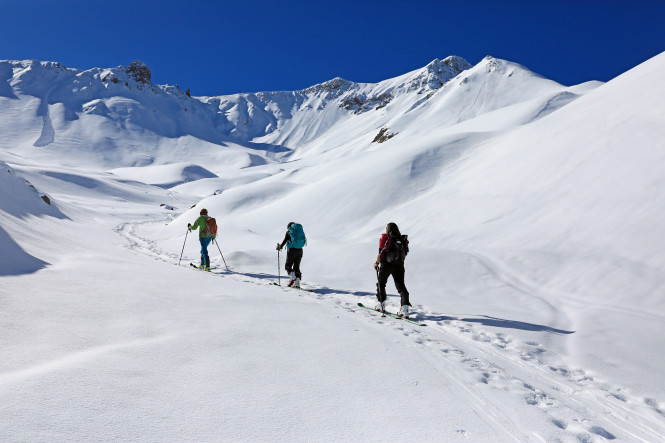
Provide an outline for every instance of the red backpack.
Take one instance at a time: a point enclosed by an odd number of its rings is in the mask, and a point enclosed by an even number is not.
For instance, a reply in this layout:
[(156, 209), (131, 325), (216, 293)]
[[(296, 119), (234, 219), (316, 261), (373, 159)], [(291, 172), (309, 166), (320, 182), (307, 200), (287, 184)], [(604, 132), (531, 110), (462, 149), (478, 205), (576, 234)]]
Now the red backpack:
[(210, 217), (206, 219), (206, 227), (204, 231), (203, 232), (203, 236), (206, 237), (215, 238), (217, 234), (218, 229), (215, 218), (211, 217)]

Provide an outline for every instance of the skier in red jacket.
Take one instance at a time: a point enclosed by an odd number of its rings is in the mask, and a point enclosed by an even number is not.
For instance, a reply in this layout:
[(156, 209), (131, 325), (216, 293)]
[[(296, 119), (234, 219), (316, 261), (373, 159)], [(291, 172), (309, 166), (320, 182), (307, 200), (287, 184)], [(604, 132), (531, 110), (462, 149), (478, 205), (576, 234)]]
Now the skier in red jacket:
[(408, 317), (410, 308), (409, 293), (404, 283), (405, 271), (404, 262), (405, 258), (409, 251), (409, 243), (407, 235), (402, 235), (398, 227), (395, 223), (389, 223), (386, 228), (386, 232), (381, 237), (379, 241), (379, 251), (374, 266), (377, 271), (378, 276), (377, 291), (378, 304), (376, 310), (381, 311), (385, 311), (386, 290), (386, 286), (389, 276), (392, 275), (396, 287), (401, 299), (401, 308), (398, 315)]

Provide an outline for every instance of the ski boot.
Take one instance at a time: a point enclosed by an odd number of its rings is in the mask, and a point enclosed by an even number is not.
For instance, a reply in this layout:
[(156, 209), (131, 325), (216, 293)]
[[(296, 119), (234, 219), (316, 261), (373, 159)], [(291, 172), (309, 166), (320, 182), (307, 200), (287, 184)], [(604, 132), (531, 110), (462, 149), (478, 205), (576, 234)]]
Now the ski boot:
[(291, 287), (293, 286), (296, 280), (295, 272), (290, 272), (289, 275), (289, 281), (288, 286)]

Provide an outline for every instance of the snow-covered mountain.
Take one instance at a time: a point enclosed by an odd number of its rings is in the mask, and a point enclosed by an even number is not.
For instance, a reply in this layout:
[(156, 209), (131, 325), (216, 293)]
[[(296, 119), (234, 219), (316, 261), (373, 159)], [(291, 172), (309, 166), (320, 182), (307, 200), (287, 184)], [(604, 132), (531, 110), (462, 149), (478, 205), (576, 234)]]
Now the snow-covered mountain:
[[(459, 57), (449, 57), (376, 85), (336, 79), (301, 90), (197, 98), (175, 86), (155, 85), (145, 64), (81, 71), (50, 62), (0, 61), (0, 248), (0, 345), (4, 357), (0, 362), (0, 436), (9, 441), (81, 440), (94, 434), (104, 440), (328, 440), (525, 441), (657, 441), (665, 439), (665, 389), (662, 384), (665, 308), (665, 167), (665, 93), (661, 87), (664, 53), (612, 80), (565, 87), (508, 61), (487, 57), (474, 66)], [(391, 220), (411, 239), (406, 282), (421, 328), (385, 319), (356, 306), (373, 304), (377, 239)], [(274, 249), (289, 221), (302, 222), (308, 235), (302, 278), (310, 293), (272, 287), (285, 258)], [(185, 230), (205, 206), (221, 226), (220, 242), (211, 248), (216, 269), (209, 275), (191, 269), (188, 262), (198, 260), (198, 242)]]
[[(535, 98), (534, 94), (550, 94), (561, 89), (560, 85), (537, 76), (522, 67), (488, 57), (473, 69), (466, 61), (458, 57), (449, 57), (441, 61), (435, 60), (423, 68), (377, 84), (359, 84), (338, 78), (299, 91), (287, 92), (267, 92), (215, 97), (194, 98), (180, 91), (178, 86), (153, 85), (149, 68), (139, 61), (125, 67), (82, 71), (67, 68), (57, 63), (29, 61), (17, 62), (0, 62), (0, 78), (5, 86), (0, 92), (6, 98), (23, 98), (4, 112), (7, 119), (26, 113), (36, 114), (31, 132), (22, 127), (17, 130), (25, 136), (39, 127), (40, 131), (32, 145), (38, 147), (63, 144), (71, 138), (85, 138), (93, 147), (117, 140), (125, 144), (132, 138), (156, 136), (173, 139), (189, 136), (220, 145), (230, 141), (259, 143), (256, 147), (259, 151), (270, 152), (301, 147), (329, 133), (346, 132), (349, 126), (361, 127), (375, 136), (385, 125), (400, 128), (419, 116), (423, 108), (448, 108), (447, 116), (435, 109), (437, 126), (454, 124), (492, 110)], [(110, 140), (100, 141), (94, 137), (101, 132), (114, 135)], [(122, 155), (114, 160), (118, 163), (135, 160), (133, 156)], [(468, 73), (456, 83), (450, 81), (467, 69)], [(86, 128), (102, 126), (104, 131), (90, 131)], [(358, 129), (344, 139), (358, 137)], [(511, 93), (500, 90), (513, 85)]]
[(178, 86), (152, 85), (150, 69), (139, 61), (127, 67), (81, 71), (67, 68), (57, 63), (30, 61), (17, 62), (1, 61), (0, 70), (4, 86), (0, 93), (3, 97), (16, 98), (16, 94), (39, 99), (38, 115), (44, 118), (42, 133), (35, 146), (45, 146), (54, 142), (56, 131), (47, 106), (57, 106), (55, 113), (61, 114), (58, 122), (64, 131), (73, 122), (85, 116), (99, 116), (111, 121), (120, 129), (148, 130), (164, 137), (177, 137), (188, 135), (216, 143), (232, 138), (243, 142), (272, 134), (271, 140), (285, 146), (285, 140), (294, 139), (294, 145), (315, 138), (316, 133), (295, 137), (293, 127), (307, 123), (323, 132), (350, 111), (356, 114), (388, 105), (394, 98), (412, 93), (421, 94), (435, 91), (470, 65), (460, 57), (450, 57), (442, 61), (435, 60), (426, 67), (395, 79), (374, 85), (356, 84), (338, 78), (300, 91), (247, 94), (196, 99), (181, 91)]

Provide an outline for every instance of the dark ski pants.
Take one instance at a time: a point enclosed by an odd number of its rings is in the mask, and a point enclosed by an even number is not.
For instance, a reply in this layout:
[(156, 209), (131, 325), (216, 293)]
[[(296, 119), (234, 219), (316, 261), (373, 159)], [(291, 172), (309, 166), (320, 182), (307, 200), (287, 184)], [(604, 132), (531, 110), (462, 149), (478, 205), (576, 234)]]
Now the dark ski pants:
[(210, 244), (212, 240), (212, 238), (200, 237), (199, 240), (200, 240), (201, 248), (201, 265), (205, 266), (210, 267), (210, 260), (208, 252), (208, 247)]
[(287, 250), (287, 255), (285, 267), (287, 273), (295, 272), (295, 277), (301, 279), (300, 265), (303, 255), (303, 248), (291, 248)]
[(403, 264), (394, 264), (382, 263), (379, 268), (377, 288), (377, 297), (379, 302), (383, 302), (387, 299), (386, 286), (389, 276), (392, 275), (397, 290), (401, 297), (401, 306), (406, 305), (411, 306), (409, 299), (409, 293), (404, 283), (405, 273), (405, 269)]

